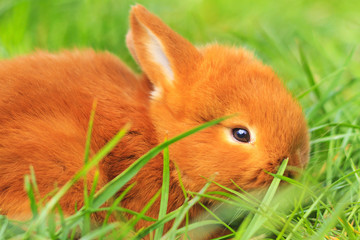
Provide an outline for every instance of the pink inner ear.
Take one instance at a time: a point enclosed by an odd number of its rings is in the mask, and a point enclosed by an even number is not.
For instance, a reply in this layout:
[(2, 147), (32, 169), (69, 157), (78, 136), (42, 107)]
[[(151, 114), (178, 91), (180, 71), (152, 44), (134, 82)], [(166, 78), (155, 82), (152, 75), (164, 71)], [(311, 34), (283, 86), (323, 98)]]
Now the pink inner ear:
[(168, 57), (165, 52), (165, 49), (163, 45), (160, 40), (156, 36), (156, 35), (152, 33), (149, 29), (145, 28), (147, 33), (148, 33), (149, 38), (149, 42), (146, 44), (149, 52), (152, 57), (152, 59), (161, 69), (164, 75), (167, 79), (167, 81), (171, 83), (174, 79), (174, 73), (172, 69), (170, 61)]
[(129, 48), (130, 53), (134, 59), (138, 64), (140, 63), (138, 58), (136, 54), (133, 38), (133, 35), (131, 30), (129, 30), (126, 36), (126, 43), (128, 50)]

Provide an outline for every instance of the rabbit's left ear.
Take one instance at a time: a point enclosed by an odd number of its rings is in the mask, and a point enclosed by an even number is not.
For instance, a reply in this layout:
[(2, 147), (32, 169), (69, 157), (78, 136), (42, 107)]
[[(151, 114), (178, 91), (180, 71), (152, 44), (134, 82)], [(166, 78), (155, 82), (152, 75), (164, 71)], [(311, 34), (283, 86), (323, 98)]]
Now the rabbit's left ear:
[(132, 8), (130, 18), (130, 30), (127, 36), (127, 45), (132, 55), (155, 86), (155, 87), (165, 91), (180, 79), (186, 79), (186, 77), (196, 66), (198, 62), (202, 57), (198, 50), (188, 41), (172, 30), (157, 17), (149, 12), (142, 5), (137, 5)]

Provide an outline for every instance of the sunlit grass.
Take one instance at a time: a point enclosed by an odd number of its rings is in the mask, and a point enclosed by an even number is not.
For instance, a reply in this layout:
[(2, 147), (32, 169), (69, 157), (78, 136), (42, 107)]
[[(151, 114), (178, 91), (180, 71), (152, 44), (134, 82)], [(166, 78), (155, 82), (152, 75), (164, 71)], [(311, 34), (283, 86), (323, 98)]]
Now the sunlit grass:
[[(146, 217), (146, 208), (139, 214), (122, 208), (118, 204), (132, 185), (115, 199), (110, 206), (102, 207), (103, 203), (114, 196), (145, 163), (164, 149), (164, 163), (168, 161), (166, 151), (169, 144), (178, 139), (168, 140), (144, 156), (100, 191), (96, 191), (95, 183), (90, 192), (84, 192), (85, 206), (72, 216), (65, 216), (57, 204), (62, 195), (77, 181), (81, 181), (90, 169), (96, 169), (96, 164), (116, 143), (126, 131), (127, 126), (101, 151), (91, 159), (85, 158), (85, 166), (66, 186), (53, 193), (52, 199), (48, 203), (38, 202), (36, 173), (26, 177), (24, 186), (29, 196), (33, 219), (26, 222), (17, 222), (0, 217), (0, 238), (65, 239), (81, 235), (83, 239), (105, 239), (128, 235), (136, 240), (149, 233), (154, 239), (160, 239), (163, 226), (166, 222), (173, 220), (175, 224), (165, 238), (171, 238), (197, 228), (209, 232), (217, 226), (228, 229), (230, 236), (236, 239), (250, 239), (254, 237), (265, 239), (360, 239), (360, 169), (360, 51), (359, 47), (360, 31), (360, 2), (355, 0), (342, 2), (336, 1), (242, 1), (189, 0), (175, 1), (156, 0), (152, 1), (140, 0), (139, 2), (158, 15), (175, 30), (197, 45), (215, 42), (245, 47), (253, 52), (267, 64), (273, 67), (302, 106), (308, 121), (311, 135), (311, 160), (301, 179), (294, 180), (281, 176), (281, 172), (276, 175), (272, 187), (281, 179), (289, 182), (290, 187), (281, 191), (275, 187), (269, 188), (265, 198), (256, 198), (240, 189), (236, 191), (224, 188), (222, 192), (207, 192), (205, 185), (201, 193), (186, 193), (194, 197), (186, 200), (182, 207), (170, 213), (165, 212), (167, 201), (166, 197), (169, 171), (164, 164), (164, 186), (156, 197), (161, 198), (161, 209), (158, 220)], [(124, 39), (128, 28), (128, 11), (135, 1), (69, 0), (0, 0), (0, 57), (7, 58), (29, 53), (39, 49), (54, 51), (75, 48), (91, 48), (109, 51), (117, 55), (137, 71), (139, 71), (126, 48)], [(222, 203), (213, 209), (204, 209), (208, 216), (198, 222), (189, 223), (183, 228), (179, 223), (185, 219), (189, 206), (198, 202), (201, 197), (217, 200)], [(90, 214), (104, 209), (109, 215), (114, 212), (126, 212), (133, 215), (132, 220), (103, 224), (95, 229), (91, 223)], [(140, 218), (154, 223), (148, 227), (137, 232), (132, 227)]]

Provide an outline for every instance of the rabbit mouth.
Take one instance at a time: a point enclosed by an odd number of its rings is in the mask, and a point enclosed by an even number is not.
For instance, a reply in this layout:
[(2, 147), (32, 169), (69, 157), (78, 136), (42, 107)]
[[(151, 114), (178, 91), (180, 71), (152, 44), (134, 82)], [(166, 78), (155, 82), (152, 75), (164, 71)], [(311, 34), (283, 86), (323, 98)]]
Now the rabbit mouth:
[[(251, 171), (249, 175), (253, 176), (247, 179), (245, 179), (240, 177), (233, 181), (237, 184), (235, 185), (234, 183), (234, 190), (239, 190), (238, 186), (240, 186), (243, 190), (250, 191), (254, 191), (260, 189), (264, 189), (268, 187), (272, 182), (274, 178), (271, 174), (277, 174), (279, 166), (276, 166), (271, 164), (271, 167), (265, 168), (260, 168), (256, 170)], [(288, 166), (282, 176), (293, 179), (297, 179), (300, 175), (302, 168), (297, 167), (293, 166)], [(282, 180), (280, 185), (286, 185), (287, 183), (288, 182)]]

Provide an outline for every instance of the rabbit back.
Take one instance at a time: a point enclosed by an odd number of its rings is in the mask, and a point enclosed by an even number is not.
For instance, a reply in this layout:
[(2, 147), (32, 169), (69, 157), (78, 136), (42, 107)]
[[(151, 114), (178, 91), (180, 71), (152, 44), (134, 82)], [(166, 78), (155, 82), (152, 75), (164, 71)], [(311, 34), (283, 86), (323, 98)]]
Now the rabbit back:
[[(97, 53), (91, 50), (80, 51), (76, 50), (54, 54), (39, 52), (30, 56), (20, 57), (13, 60), (4, 60), (0, 62), (0, 126), (0, 185), (2, 189), (0, 196), (1, 213), (19, 219), (29, 216), (29, 205), (28, 198), (24, 189), (24, 175), (30, 173), (29, 166), (33, 166), (40, 193), (44, 195), (52, 191), (57, 186), (62, 186), (83, 166), (86, 135), (90, 113), (95, 99), (97, 103), (91, 147), (91, 155), (95, 153), (121, 129), (127, 122), (132, 122), (143, 131), (149, 130), (149, 121), (146, 116), (148, 101), (148, 94), (150, 85), (146, 78), (135, 75), (120, 60), (108, 53)], [(136, 153), (141, 154), (152, 146), (145, 146), (147, 141), (139, 141), (141, 134), (131, 137), (127, 136), (127, 148), (118, 151), (116, 155), (123, 155), (128, 162), (113, 169), (102, 164), (104, 173), (100, 180), (99, 187), (128, 166), (133, 159), (126, 158), (132, 154), (133, 158), (137, 158)], [(63, 209), (73, 211), (75, 203), (82, 206), (83, 192), (83, 182), (78, 182), (61, 201)], [(92, 179), (92, 171), (87, 179)], [(138, 141), (144, 144), (134, 144)]]

